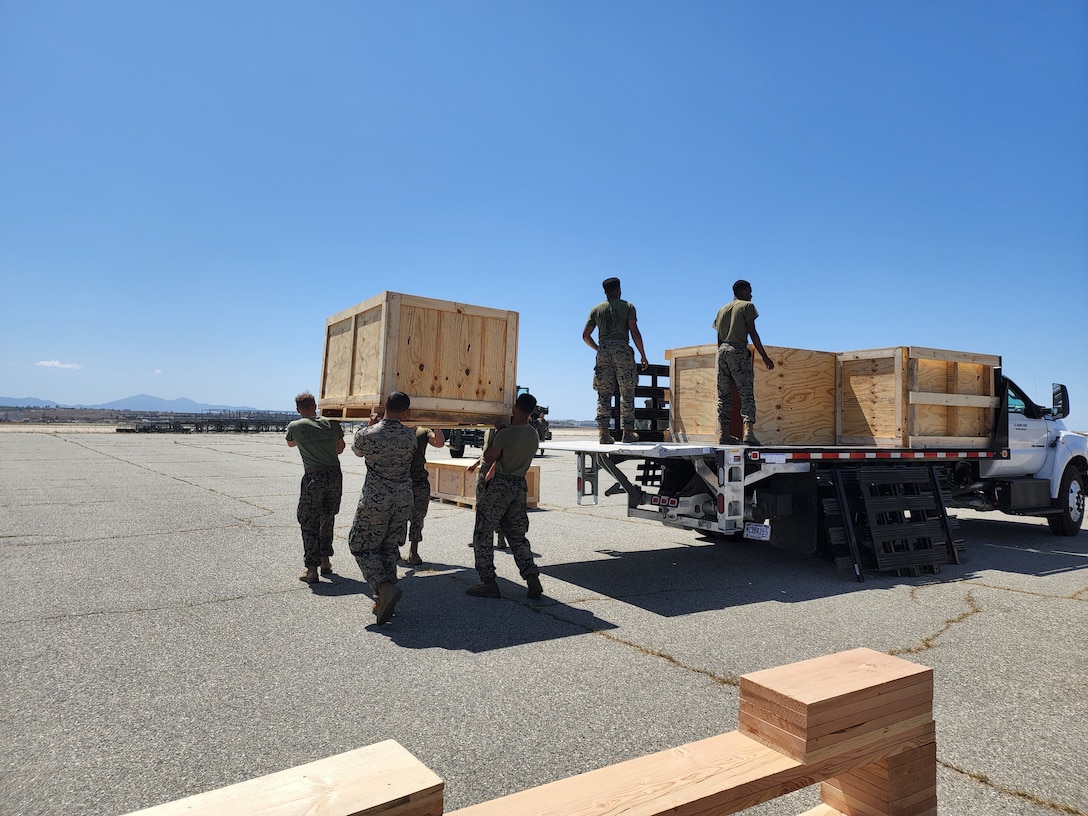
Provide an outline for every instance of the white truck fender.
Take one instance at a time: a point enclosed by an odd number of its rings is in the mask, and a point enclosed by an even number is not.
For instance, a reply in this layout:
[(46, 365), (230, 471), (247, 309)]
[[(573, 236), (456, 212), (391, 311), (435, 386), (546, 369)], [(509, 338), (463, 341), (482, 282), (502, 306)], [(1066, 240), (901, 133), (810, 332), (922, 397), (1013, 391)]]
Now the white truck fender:
[(1082, 471), (1088, 470), (1088, 438), (1080, 434), (1064, 430), (1059, 432), (1055, 445), (1053, 465), (1050, 476), (1050, 494), (1052, 499), (1058, 499), (1062, 479), (1066, 469), (1071, 461), (1079, 460), (1079, 466)]

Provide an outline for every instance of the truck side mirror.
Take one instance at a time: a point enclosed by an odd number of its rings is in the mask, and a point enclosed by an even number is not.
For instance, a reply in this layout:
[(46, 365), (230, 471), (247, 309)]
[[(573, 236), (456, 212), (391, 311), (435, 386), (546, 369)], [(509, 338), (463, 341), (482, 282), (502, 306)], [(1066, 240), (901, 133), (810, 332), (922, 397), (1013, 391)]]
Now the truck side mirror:
[(1051, 413), (1054, 418), (1063, 419), (1069, 415), (1070, 411), (1068, 390), (1065, 385), (1056, 383), (1052, 385), (1052, 408)]

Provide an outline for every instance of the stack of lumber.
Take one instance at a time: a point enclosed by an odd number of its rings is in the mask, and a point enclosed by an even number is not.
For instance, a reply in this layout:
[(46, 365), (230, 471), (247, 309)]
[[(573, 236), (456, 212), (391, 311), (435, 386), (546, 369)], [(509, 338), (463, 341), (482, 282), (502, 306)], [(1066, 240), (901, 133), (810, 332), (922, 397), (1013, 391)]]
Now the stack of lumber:
[(929, 668), (868, 649), (857, 649), (741, 676), (740, 682), (739, 731), (801, 762), (810, 763), (899, 735), (908, 735), (932, 725), (933, 675)]

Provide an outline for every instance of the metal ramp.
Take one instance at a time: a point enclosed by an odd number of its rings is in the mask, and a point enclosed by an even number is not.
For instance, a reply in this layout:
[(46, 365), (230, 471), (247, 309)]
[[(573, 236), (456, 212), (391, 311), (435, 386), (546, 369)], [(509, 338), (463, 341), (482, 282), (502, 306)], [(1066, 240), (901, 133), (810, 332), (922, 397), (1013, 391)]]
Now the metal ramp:
[(961, 563), (962, 543), (956, 519), (946, 512), (947, 486), (942, 483), (943, 471), (933, 464), (920, 466), (843, 468), (836, 471), (834, 496), (825, 496), (822, 505), (826, 533), (839, 568), (853, 568), (859, 580), (863, 580), (862, 568), (870, 566), (879, 571), (914, 576), (927, 572), (938, 573), (942, 563)]

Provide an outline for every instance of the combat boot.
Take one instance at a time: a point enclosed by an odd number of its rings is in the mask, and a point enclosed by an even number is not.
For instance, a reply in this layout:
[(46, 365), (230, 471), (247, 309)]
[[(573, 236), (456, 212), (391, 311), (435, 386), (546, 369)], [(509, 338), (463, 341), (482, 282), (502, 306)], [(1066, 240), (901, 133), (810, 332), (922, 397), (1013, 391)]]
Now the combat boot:
[(495, 598), (501, 598), (501, 592), (495, 580), (485, 581), (470, 587), (466, 590), (466, 594), (476, 597)]
[(622, 439), (622, 443), (627, 444), (636, 443), (639, 439), (639, 435), (633, 430), (628, 429), (624, 431)]
[(320, 575), (331, 575), (332, 571), (331, 562), (328, 556), (322, 556), (321, 560), (320, 569)]
[(526, 579), (528, 589), (527, 592), (527, 598), (534, 599), (540, 597), (543, 593), (542, 586), (538, 575), (529, 575)]
[(753, 423), (745, 421), (743, 424), (743, 436), (742, 440), (744, 444), (759, 445), (763, 444), (758, 439), (754, 433), (753, 427)]
[(308, 566), (303, 573), (299, 574), (299, 580), (309, 584), (319, 582), (317, 566)]
[(403, 593), (400, 588), (389, 582), (385, 582), (379, 587), (377, 602), (374, 609), (377, 624), (382, 625), (389, 621), (393, 616), (396, 605)]
[(615, 444), (609, 429), (605, 428), (600, 430), (599, 439), (600, 444), (608, 445)]

